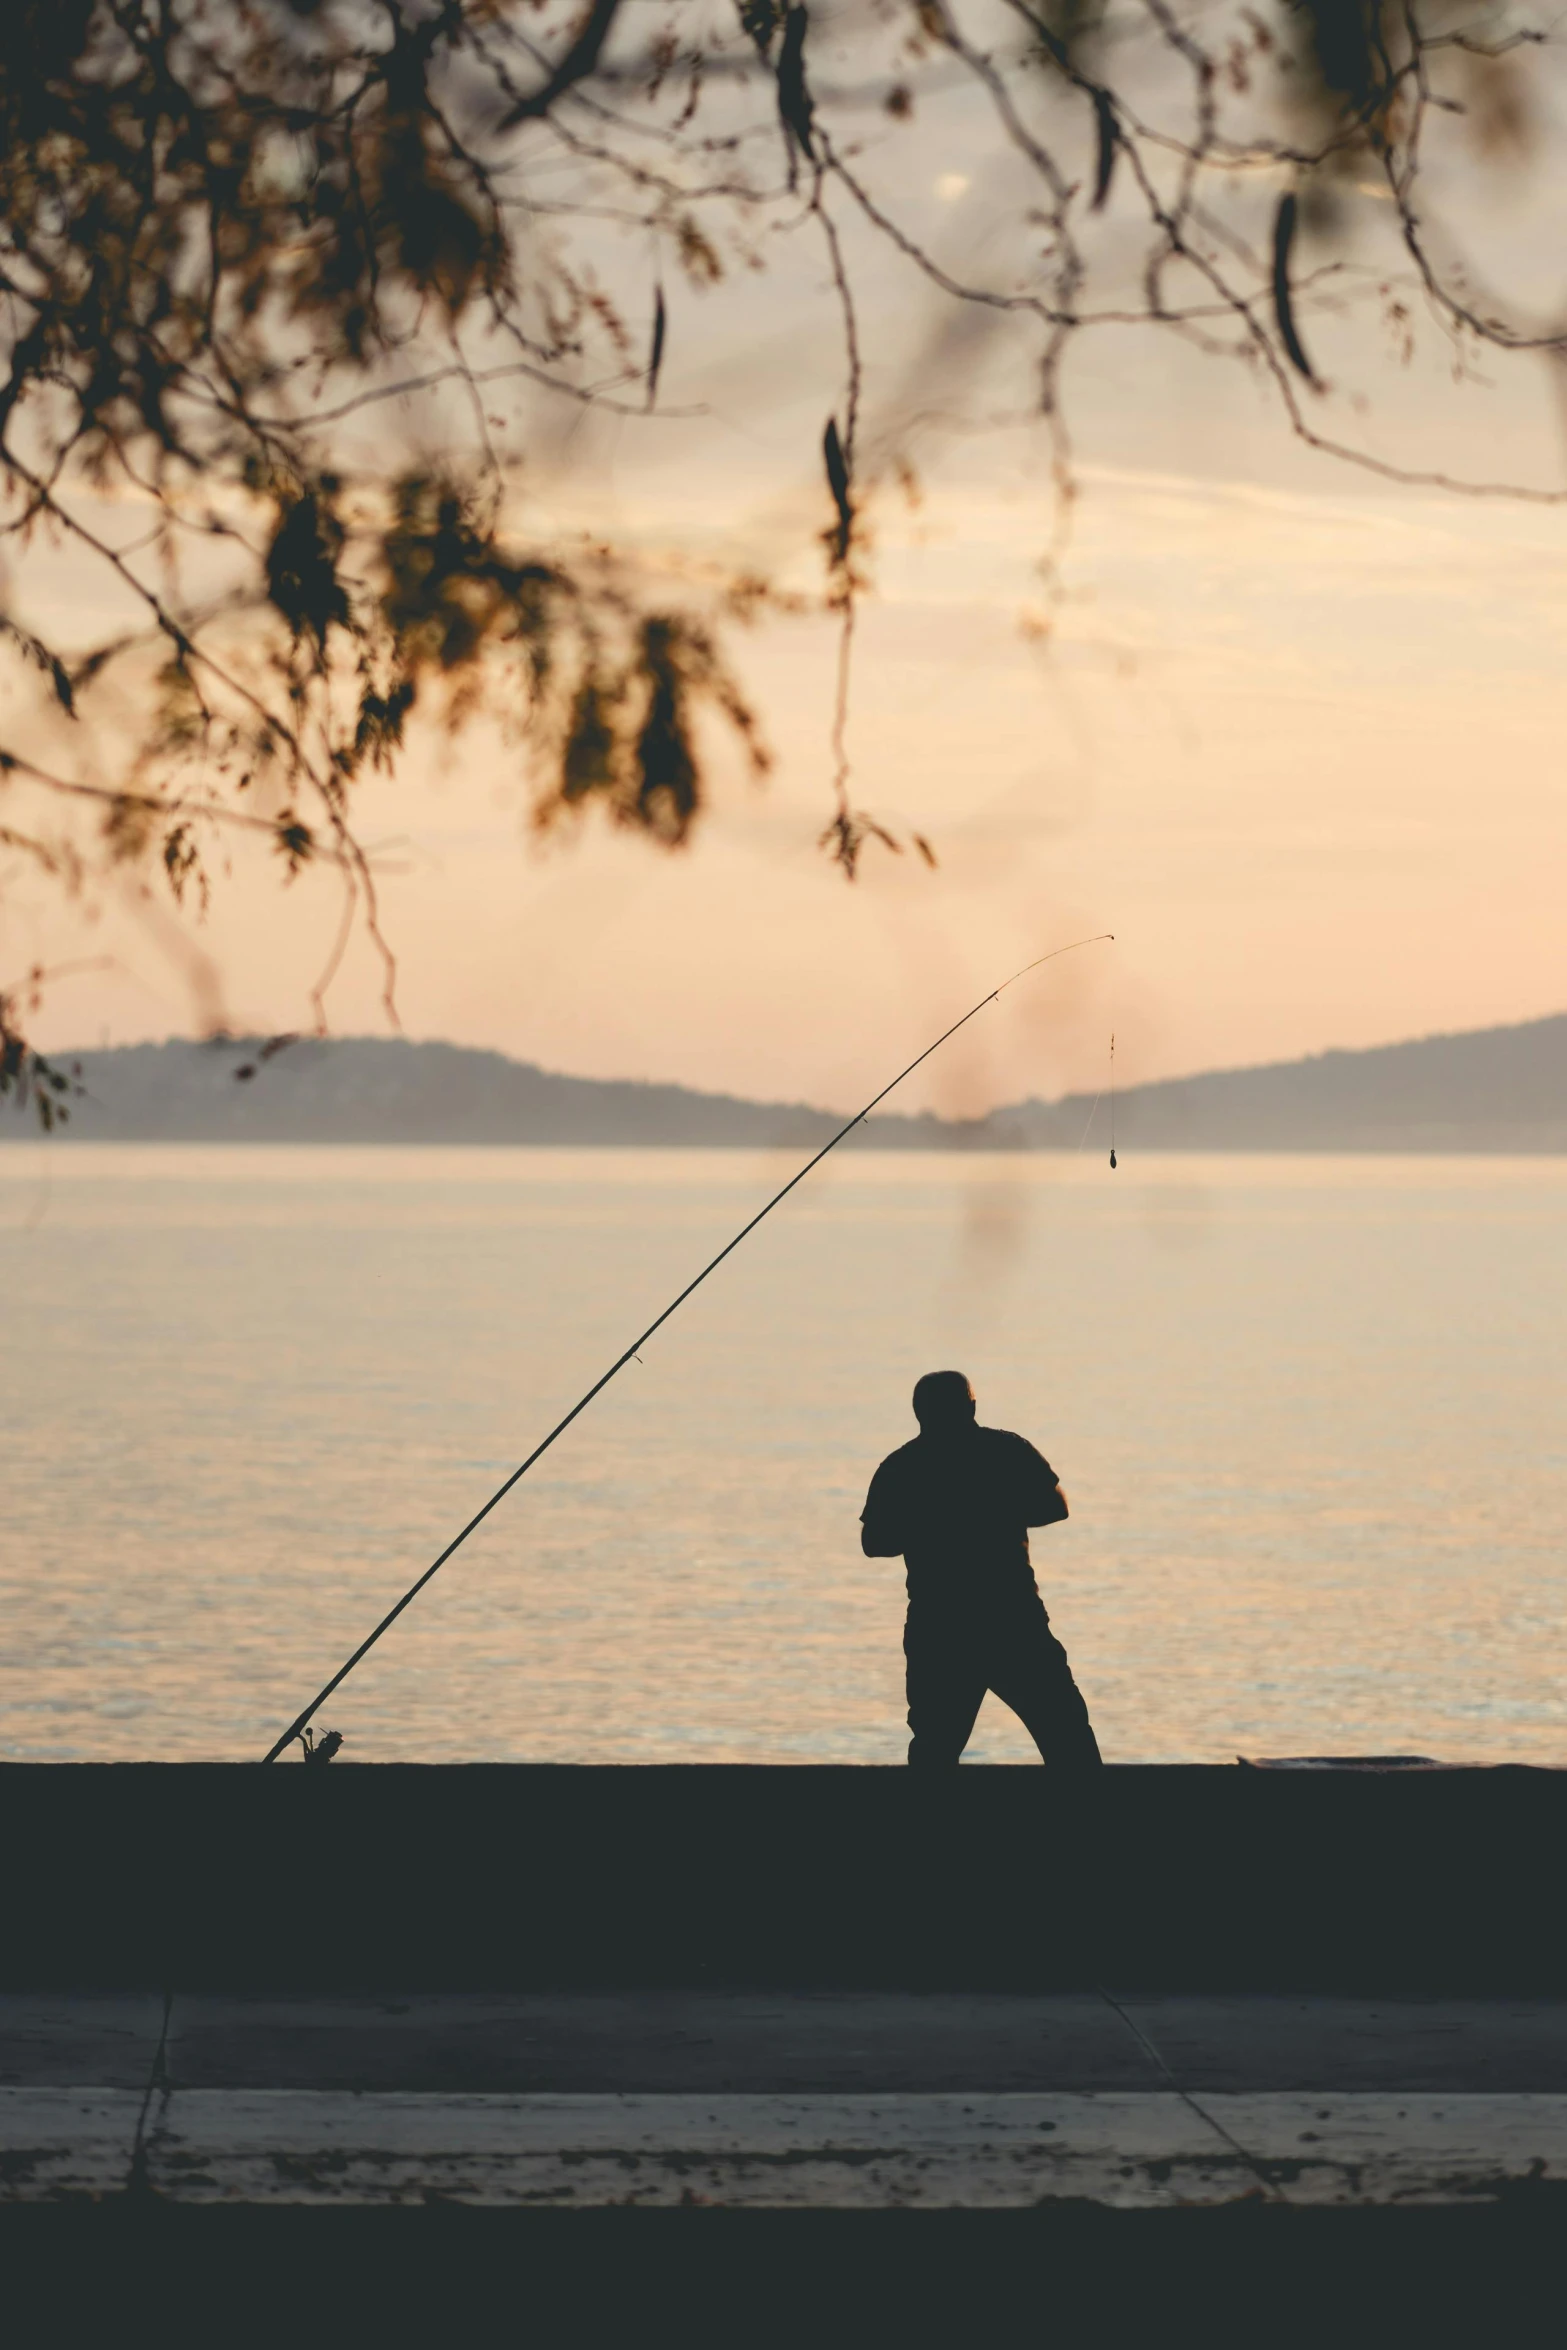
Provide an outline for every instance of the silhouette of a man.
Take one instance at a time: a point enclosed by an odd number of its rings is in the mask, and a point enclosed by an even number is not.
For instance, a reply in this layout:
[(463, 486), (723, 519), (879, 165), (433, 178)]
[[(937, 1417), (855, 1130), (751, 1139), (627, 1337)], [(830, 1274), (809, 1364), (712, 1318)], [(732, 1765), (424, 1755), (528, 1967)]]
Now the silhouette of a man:
[(909, 1605), (904, 1636), (911, 1766), (957, 1766), (988, 1688), (1019, 1715), (1048, 1764), (1082, 1770), (1100, 1765), (1099, 1749), (1064, 1649), (1051, 1632), (1030, 1561), (1028, 1529), (1066, 1519), (1067, 1500), (1049, 1463), (1021, 1436), (977, 1425), (974, 1392), (964, 1373), (938, 1370), (919, 1379), (912, 1394), (920, 1435), (883, 1460), (872, 1480), (862, 1517), (862, 1549), (869, 1557), (905, 1557)]

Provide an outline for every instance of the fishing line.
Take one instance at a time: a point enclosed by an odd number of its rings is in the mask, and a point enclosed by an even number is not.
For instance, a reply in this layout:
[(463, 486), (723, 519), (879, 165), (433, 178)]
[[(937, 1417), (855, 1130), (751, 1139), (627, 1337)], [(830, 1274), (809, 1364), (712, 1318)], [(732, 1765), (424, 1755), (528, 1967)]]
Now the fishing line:
[(1106, 933), (1070, 943), (1034, 960), (990, 992), (927, 1047), (825, 1143), (678, 1294), (656, 1319), (628, 1346), (502, 1484), (391, 1609), (269, 1750), (263, 1761), (270, 1764), (304, 1731), (317, 1711), (488, 1515), (673, 1314), (757, 1227), (889, 1094), (964, 1026), (1014, 984), (1045, 963), (1096, 943), (1113, 942), (1114, 934)]
[(1117, 1157), (1115, 1143), (1115, 1038), (1113, 1030), (1110, 1037), (1109, 1064), (1110, 1168), (1113, 1172), (1117, 1167)]

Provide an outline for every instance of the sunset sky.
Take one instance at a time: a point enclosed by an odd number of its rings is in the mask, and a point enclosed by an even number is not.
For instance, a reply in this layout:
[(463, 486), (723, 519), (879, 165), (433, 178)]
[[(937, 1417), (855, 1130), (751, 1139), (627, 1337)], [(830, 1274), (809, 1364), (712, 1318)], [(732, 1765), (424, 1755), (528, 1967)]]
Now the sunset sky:
[[(1069, 959), (1014, 994), (913, 1096), (952, 1111), (1101, 1083), (1112, 1026), (1124, 1081), (1538, 1015), (1567, 1005), (1560, 909), (1567, 880), (1562, 634), (1567, 612), (1567, 512), (1397, 489), (1295, 447), (1258, 384), (1144, 331), (1082, 344), (1067, 381), (1083, 491), (1047, 645), (1023, 630), (1051, 520), (1045, 449), (1027, 411), (1034, 354), (1025, 339), (997, 343), (955, 376), (925, 295), (879, 251), (858, 247), (866, 288), (867, 446), (912, 433), (927, 495), (912, 514), (890, 490), (876, 502), (876, 586), (860, 625), (852, 729), (856, 801), (931, 834), (940, 870), (872, 850), (850, 889), (813, 844), (829, 810), (832, 635), (820, 620), (771, 621), (736, 647), (779, 763), (764, 791), (731, 775), (695, 847), (673, 859), (594, 830), (543, 850), (527, 834), (528, 787), (517, 752), (478, 730), (449, 752), (416, 738), (396, 779), (365, 786), (360, 823), (383, 851), (386, 924), (400, 958), (399, 1013), (408, 1033), (492, 1046), (554, 1068), (852, 1105), (956, 1011), (1027, 959), (1080, 934), (1113, 928), (1119, 945)], [(819, 586), (819, 435), (842, 375), (819, 254), (792, 248), (758, 282), (707, 296), (674, 290), (662, 420), (522, 418), (536, 522), (614, 530), (649, 549), (764, 563)], [(1313, 417), (1409, 464), (1549, 485), (1562, 478), (1560, 415), (1544, 363), (1490, 364), (1464, 388), (1434, 335), (1405, 370), (1376, 328), (1315, 327), (1328, 393)], [(199, 1015), (172, 920), (119, 909), (91, 933), (37, 900), (13, 926), (8, 963), (107, 953), (114, 966), (59, 982), (39, 1033), (57, 1046), (190, 1032)], [(240, 866), (197, 945), (215, 958), (223, 1014), (233, 1028), (297, 1028), (337, 916), (324, 879), (279, 894), (269, 873)], [(934, 239), (983, 262), (1007, 196), (979, 155), (974, 121), (957, 113), (901, 165)], [(330, 1003), (339, 1033), (383, 1028), (373, 959), (357, 944)], [(1540, 299), (1552, 289), (1529, 216), (1491, 221)], [(59, 564), (35, 588), (43, 609), (89, 592)]]

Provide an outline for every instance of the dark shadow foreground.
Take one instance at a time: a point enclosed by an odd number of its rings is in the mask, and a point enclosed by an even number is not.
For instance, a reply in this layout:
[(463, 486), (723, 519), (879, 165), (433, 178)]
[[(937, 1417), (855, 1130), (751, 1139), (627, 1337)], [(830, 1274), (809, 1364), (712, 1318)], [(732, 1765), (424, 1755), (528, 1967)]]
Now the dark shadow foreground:
[(1120, 2213), (1079, 2206), (1024, 2213), (489, 2212), (447, 2207), (405, 2211), (177, 2210), (120, 2205), (0, 2210), (0, 2255), (15, 2338), (59, 2342), (157, 2339), (518, 2342), (588, 2345), (612, 2341), (847, 2343), (1005, 2338), (1091, 2345), (1183, 2340), (1363, 2344), (1532, 2340), (1555, 2295), (1563, 2215), (1554, 2203), (1495, 2210), (1305, 2211), (1249, 2206), (1213, 2211)]

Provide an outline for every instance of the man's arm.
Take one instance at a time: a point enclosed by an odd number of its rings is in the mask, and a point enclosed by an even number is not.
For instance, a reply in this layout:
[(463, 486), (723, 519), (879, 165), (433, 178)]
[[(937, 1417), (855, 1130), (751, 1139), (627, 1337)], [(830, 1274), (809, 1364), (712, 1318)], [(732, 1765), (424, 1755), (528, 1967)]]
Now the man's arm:
[(1027, 1457), (1027, 1506), (1026, 1523), (1033, 1528), (1063, 1521), (1069, 1516), (1067, 1498), (1049, 1462), (1024, 1440)]
[(890, 1481), (880, 1468), (873, 1478), (862, 1515), (862, 1553), (868, 1557), (900, 1557), (906, 1549), (906, 1534), (900, 1522)]
[(905, 1546), (901, 1532), (892, 1528), (889, 1523), (864, 1517), (862, 1521), (862, 1551), (865, 1556), (873, 1558), (902, 1556)]

